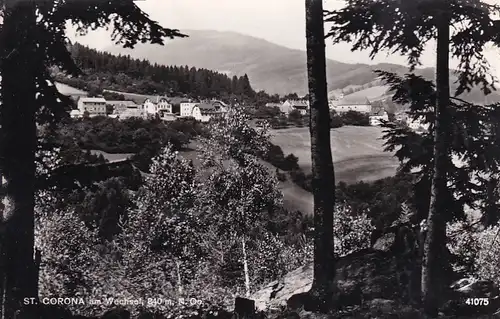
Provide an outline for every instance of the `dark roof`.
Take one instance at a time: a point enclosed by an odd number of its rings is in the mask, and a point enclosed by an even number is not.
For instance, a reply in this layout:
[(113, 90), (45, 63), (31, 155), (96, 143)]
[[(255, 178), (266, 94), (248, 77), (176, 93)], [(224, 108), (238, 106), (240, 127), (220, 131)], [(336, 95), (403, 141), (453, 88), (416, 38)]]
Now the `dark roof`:
[(167, 98), (167, 99), (170, 104), (177, 105), (181, 103), (189, 102), (189, 100), (188, 98), (180, 97), (170, 97), (172, 98)]
[(215, 107), (213, 105), (205, 103), (201, 103), (196, 105), (197, 106), (201, 109), (199, 110), (214, 110), (215, 112)]
[(119, 105), (123, 105), (129, 107), (137, 106), (137, 104), (133, 101), (127, 101), (129, 100), (121, 101), (117, 100), (117, 101), (112, 100), (114, 101), (107, 100), (106, 103), (110, 105), (116, 106)]
[(350, 105), (371, 105), (371, 104), (370, 100), (366, 97), (356, 96), (347, 96), (336, 104), (341, 105), (347, 106)]
[(294, 108), (301, 109), (307, 109), (308, 106), (306, 101), (298, 100), (290, 100), (288, 101)]

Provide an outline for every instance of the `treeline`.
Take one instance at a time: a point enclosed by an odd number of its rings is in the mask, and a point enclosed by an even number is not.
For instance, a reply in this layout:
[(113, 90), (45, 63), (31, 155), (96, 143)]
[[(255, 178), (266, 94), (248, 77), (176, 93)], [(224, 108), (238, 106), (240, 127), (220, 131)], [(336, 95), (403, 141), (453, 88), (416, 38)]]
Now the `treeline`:
[(75, 43), (69, 48), (76, 63), (85, 74), (76, 78), (69, 78), (60, 73), (55, 75), (56, 80), (82, 90), (89, 91), (90, 95), (102, 94), (103, 89), (150, 95), (156, 94), (174, 96), (184, 96), (194, 98), (217, 98), (227, 102), (252, 103), (262, 104), (279, 101), (279, 95), (270, 96), (263, 91), (255, 92), (247, 75), (228, 77), (227, 75), (206, 69), (186, 66), (169, 66), (153, 64), (146, 60), (133, 59), (128, 55), (114, 55), (100, 51)]

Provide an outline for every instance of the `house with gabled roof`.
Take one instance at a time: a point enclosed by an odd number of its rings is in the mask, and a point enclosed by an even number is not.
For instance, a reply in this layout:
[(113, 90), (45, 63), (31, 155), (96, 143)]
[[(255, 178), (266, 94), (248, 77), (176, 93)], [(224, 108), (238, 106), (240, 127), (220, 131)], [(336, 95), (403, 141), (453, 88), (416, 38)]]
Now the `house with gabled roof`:
[(330, 107), (338, 113), (341, 113), (351, 111), (356, 111), (361, 113), (370, 114), (372, 113), (372, 103), (368, 98), (356, 96), (352, 97), (347, 96)]
[(90, 117), (97, 116), (106, 116), (106, 100), (101, 97), (81, 97), (78, 99), (77, 106), (78, 110), (83, 114), (87, 113)]
[(306, 114), (309, 108), (309, 102), (304, 100), (286, 100), (280, 107), (281, 112), (286, 115), (295, 110), (299, 111), (302, 115)]

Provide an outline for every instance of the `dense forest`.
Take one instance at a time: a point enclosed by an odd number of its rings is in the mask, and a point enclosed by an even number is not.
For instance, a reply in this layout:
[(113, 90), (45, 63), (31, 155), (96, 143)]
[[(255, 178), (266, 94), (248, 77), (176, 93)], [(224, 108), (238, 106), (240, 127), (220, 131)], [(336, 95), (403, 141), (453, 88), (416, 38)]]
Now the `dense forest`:
[(279, 96), (270, 96), (263, 91), (254, 92), (247, 75), (229, 77), (225, 74), (209, 70), (186, 66), (168, 66), (152, 64), (146, 60), (133, 59), (129, 56), (121, 55), (117, 56), (103, 52), (75, 43), (70, 46), (70, 51), (76, 63), (84, 73), (81, 77), (68, 77), (61, 73), (56, 74), (57, 81), (88, 91), (93, 95), (101, 93), (103, 89), (107, 89), (140, 94), (157, 94), (173, 96), (187, 96), (195, 98), (218, 98), (228, 102), (236, 101), (240, 102), (264, 104), (268, 102), (279, 102)]

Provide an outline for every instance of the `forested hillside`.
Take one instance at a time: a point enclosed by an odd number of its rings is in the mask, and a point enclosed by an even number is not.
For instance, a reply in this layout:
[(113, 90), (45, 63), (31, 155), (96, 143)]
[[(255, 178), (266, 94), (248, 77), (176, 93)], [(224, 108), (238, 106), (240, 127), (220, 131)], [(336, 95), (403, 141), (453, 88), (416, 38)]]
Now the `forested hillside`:
[[(201, 98), (219, 98), (224, 100), (241, 101), (270, 100), (269, 96), (263, 92), (258, 93), (254, 91), (246, 74), (239, 77), (235, 76), (231, 78), (224, 74), (205, 69), (199, 69), (187, 66), (168, 66), (152, 64), (146, 60), (133, 59), (128, 55), (114, 55), (99, 51), (76, 43), (70, 46), (71, 53), (77, 64), (85, 74), (77, 78), (70, 78), (61, 73), (56, 74), (57, 81), (88, 91), (92, 95), (100, 93), (103, 89), (107, 89), (142, 94), (155, 94), (180, 95)], [(275, 95), (274, 99), (279, 98)]]

